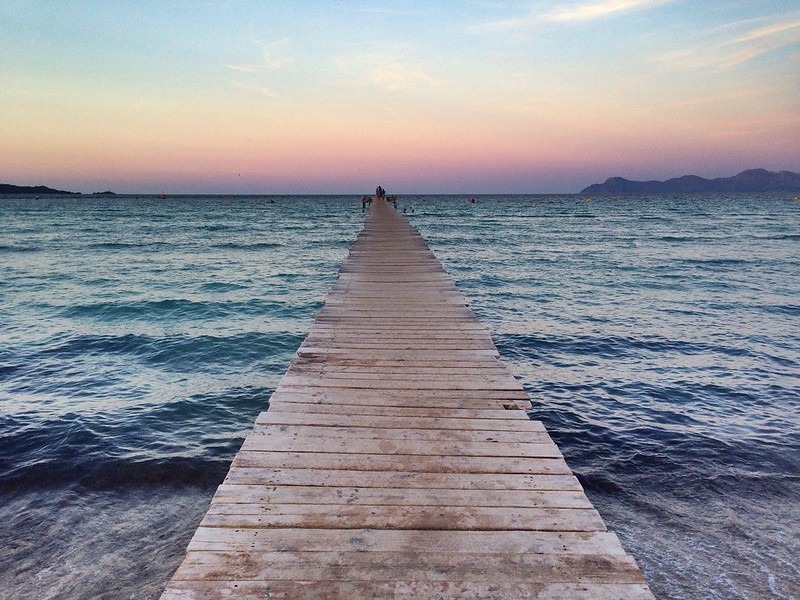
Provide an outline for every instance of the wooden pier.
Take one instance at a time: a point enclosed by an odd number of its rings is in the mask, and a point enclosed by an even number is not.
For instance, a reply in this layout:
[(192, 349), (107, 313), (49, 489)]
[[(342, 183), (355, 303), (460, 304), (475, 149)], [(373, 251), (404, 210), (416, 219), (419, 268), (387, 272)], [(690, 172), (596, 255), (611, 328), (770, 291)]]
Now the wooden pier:
[(363, 228), (298, 353), (243, 445), (189, 545), (186, 556), (162, 596), (162, 600), (266, 598), (362, 599), (371, 598), (465, 599), (653, 599), (635, 562), (603, 523), (540, 421), (528, 419), (529, 397), (502, 363), (489, 335), (416, 230), (383, 200), (373, 202)]

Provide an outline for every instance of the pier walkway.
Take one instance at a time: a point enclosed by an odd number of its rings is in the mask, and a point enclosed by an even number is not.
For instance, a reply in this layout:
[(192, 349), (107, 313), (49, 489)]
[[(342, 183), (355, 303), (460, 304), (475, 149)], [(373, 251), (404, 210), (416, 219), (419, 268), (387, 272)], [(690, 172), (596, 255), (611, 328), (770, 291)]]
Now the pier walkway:
[(528, 419), (529, 397), (502, 363), (490, 337), (420, 235), (383, 200), (373, 202), (363, 227), (305, 341), (233, 462), (161, 600), (265, 598), (363, 599), (372, 598), (464, 599), (653, 599), (637, 565), (603, 523), (540, 421)]

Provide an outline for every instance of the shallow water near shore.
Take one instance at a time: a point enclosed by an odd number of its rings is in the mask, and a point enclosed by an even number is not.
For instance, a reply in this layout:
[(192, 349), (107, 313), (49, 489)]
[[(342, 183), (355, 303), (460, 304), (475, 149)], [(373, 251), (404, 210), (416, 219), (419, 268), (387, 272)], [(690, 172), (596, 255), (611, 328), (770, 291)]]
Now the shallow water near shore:
[[(576, 196), (479, 196), (474, 204), (462, 196), (401, 197), (398, 205), (426, 239), (493, 336), (503, 358), (533, 398), (533, 418), (543, 420), (608, 525), (636, 558), (657, 598), (800, 598), (800, 502), (800, 204), (784, 194), (584, 198)], [(173, 572), (228, 465), (301, 342), (364, 218), (358, 197), (204, 197), (0, 199), (0, 459), (0, 588), (12, 598), (156, 598)]]

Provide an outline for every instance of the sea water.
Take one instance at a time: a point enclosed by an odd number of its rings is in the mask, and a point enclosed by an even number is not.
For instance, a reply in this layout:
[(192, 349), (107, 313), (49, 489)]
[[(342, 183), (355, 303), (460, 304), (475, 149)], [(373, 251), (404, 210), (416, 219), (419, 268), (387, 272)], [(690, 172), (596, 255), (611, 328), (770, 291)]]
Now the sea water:
[[(401, 196), (397, 207), (418, 228), (492, 334), (502, 356), (533, 399), (532, 417), (543, 420), (606, 522), (638, 562), (658, 599), (799, 598), (800, 582), (800, 204), (787, 194), (761, 195), (667, 195), (592, 199), (576, 196), (446, 196)], [(0, 544), (0, 596), (12, 598), (156, 598), (178, 564), (228, 465), (303, 339), (363, 221), (360, 197), (116, 197), (5, 198), (0, 200)]]

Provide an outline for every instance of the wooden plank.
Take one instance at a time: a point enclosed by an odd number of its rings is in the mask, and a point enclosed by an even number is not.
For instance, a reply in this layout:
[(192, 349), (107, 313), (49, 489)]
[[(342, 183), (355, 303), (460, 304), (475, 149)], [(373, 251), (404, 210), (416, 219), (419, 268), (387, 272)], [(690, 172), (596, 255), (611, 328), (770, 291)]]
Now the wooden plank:
[[(309, 481), (309, 485), (290, 485), (274, 482), (295, 481), (308, 469), (298, 469), (281, 473), (279, 477), (272, 477), (275, 473), (267, 469), (251, 469), (239, 468), (229, 474), (208, 512), (218, 514), (255, 514), (289, 504), (311, 505), (384, 506), (402, 507), (407, 506), (442, 506), (454, 508), (493, 508), (524, 509), (535, 508), (592, 509), (591, 505), (580, 491), (519, 489), (515, 490), (464, 489), (464, 483), (455, 483), (456, 489), (420, 487), (408, 487), (406, 481), (392, 481), (388, 476), (377, 482), (395, 486), (393, 487), (370, 487), (380, 473), (362, 475), (363, 486), (351, 472), (341, 476), (336, 473), (329, 474), (327, 478), (318, 471), (300, 481)], [(556, 475), (539, 475), (537, 481), (558, 479)], [(562, 486), (558, 481), (539, 485)], [(561, 475), (562, 480), (569, 486), (572, 482)], [(427, 480), (433, 480), (432, 473), (427, 473)], [(420, 486), (423, 480), (412, 482)], [(230, 507), (247, 507), (244, 510)], [(340, 485), (348, 481), (350, 486)], [(434, 484), (441, 487), (440, 480)], [(260, 506), (264, 510), (254, 510)]]
[(342, 427), (303, 425), (257, 425), (251, 433), (251, 437), (262, 437), (281, 441), (302, 439), (313, 440), (317, 443), (325, 444), (331, 441), (367, 439), (374, 440), (400, 440), (418, 442), (433, 441), (437, 442), (488, 443), (508, 443), (553, 444), (547, 432), (466, 430), (456, 429), (406, 429), (375, 427)]
[(335, 549), (345, 552), (408, 552), (410, 548), (419, 553), (458, 553), (484, 555), (503, 554), (511, 558), (519, 554), (598, 555), (621, 556), (625, 553), (616, 536), (609, 532), (564, 532), (508, 531), (501, 535), (496, 532), (474, 531), (411, 530), (347, 529), (244, 529), (198, 527), (188, 547), (189, 551), (234, 551), (247, 547), (257, 552), (276, 552), (302, 549), (307, 552), (323, 552)]
[(465, 370), (461, 372), (443, 371), (437, 375), (433, 372), (416, 371), (408, 368), (403, 372), (396, 373), (387, 368), (380, 369), (368, 369), (343, 368), (337, 372), (330, 369), (307, 367), (290, 368), (285, 375), (287, 385), (312, 385), (317, 386), (320, 379), (331, 382), (339, 381), (343, 383), (354, 381), (379, 383), (383, 381), (398, 383), (419, 383), (418, 388), (410, 388), (405, 385), (394, 389), (427, 389), (431, 383), (439, 381), (450, 386), (463, 382), (462, 386), (466, 389), (509, 390), (520, 390), (519, 384), (505, 373)]
[[(334, 388), (314, 388), (310, 390), (283, 390), (281, 395), (271, 402), (270, 406), (281, 402), (288, 403), (294, 402), (332, 406), (351, 407), (343, 412), (358, 413), (357, 407), (431, 408), (454, 409), (485, 409), (517, 411), (526, 411), (531, 409), (531, 401), (514, 398), (469, 399), (457, 400), (440, 395), (433, 395), (422, 397), (409, 397), (400, 390), (385, 390), (380, 394), (351, 394), (347, 392), (368, 391), (355, 389), (345, 390)], [(452, 413), (453, 418), (458, 416)], [(284, 394), (283, 392), (296, 392)]]
[[(422, 555), (412, 550), (405, 552), (256, 552), (251, 551), (246, 554), (236, 551), (215, 551), (191, 552), (174, 576), (180, 580), (214, 580), (221, 571), (228, 577), (253, 581), (294, 581), (308, 579), (311, 570), (315, 579), (342, 581), (396, 580), (405, 578), (411, 581), (479, 581), (491, 578), (516, 582), (533, 581), (542, 582), (643, 583), (642, 576), (632, 559), (626, 556), (584, 555), (566, 555), (555, 557), (545, 554), (524, 554), (513, 557), (500, 557), (488, 555), (479, 559), (472, 553), (441, 552)], [(258, 554), (258, 560), (252, 560), (252, 556)]]
[[(436, 349), (460, 349), (494, 347), (494, 344), (479, 332), (472, 332), (461, 335), (457, 332), (443, 330), (441, 333), (435, 334), (428, 333), (424, 334), (418, 331), (395, 330), (381, 334), (365, 335), (363, 333), (351, 332), (334, 333), (315, 331), (311, 331), (306, 338), (306, 343), (344, 344), (378, 344), (382, 347), (390, 348), (394, 344), (399, 344), (427, 349), (433, 348), (428, 344), (436, 344)], [(500, 367), (499, 361), (495, 366)], [(509, 371), (504, 371), (507, 375)]]
[[(298, 389), (280, 388), (270, 397), (270, 408), (280, 403), (295, 403), (325, 405), (336, 407), (343, 406), (343, 412), (353, 411), (357, 407), (415, 408), (444, 409), (490, 409), (496, 411), (505, 407), (512, 415), (527, 418), (520, 410), (530, 410), (532, 402), (524, 395), (513, 391), (500, 394), (490, 391), (484, 396), (484, 391), (461, 390), (456, 393), (445, 390), (426, 390), (424, 394), (420, 391), (413, 393), (403, 390), (382, 390), (379, 394), (371, 390), (324, 388), (314, 388)], [(451, 417), (460, 417), (452, 412)], [(498, 412), (499, 416), (505, 412)], [(350, 409), (344, 410), (349, 405)]]
[[(397, 479), (396, 474), (372, 473), (365, 477), (363, 472), (328, 472), (303, 469), (269, 472), (241, 468), (230, 474), (226, 483), (221, 485), (208, 512), (212, 514), (260, 514), (276, 505), (299, 504), (328, 505), (332, 504), (398, 506), (498, 507), (590, 509), (591, 505), (581, 490), (547, 489), (573, 485), (574, 480), (564, 476), (518, 476), (517, 489), (498, 489), (509, 484), (508, 476), (487, 475), (481, 476), (472, 475), (465, 483), (463, 476), (449, 477), (409, 473), (409, 479)], [(496, 481), (501, 484), (493, 489), (488, 484)], [(251, 477), (250, 471), (257, 471)]]
[(457, 429), (471, 431), (545, 432), (542, 422), (526, 419), (468, 419), (432, 418), (399, 416), (391, 419), (368, 415), (334, 414), (317, 414), (287, 413), (267, 411), (260, 414), (255, 423), (261, 425), (315, 425), (319, 426), (380, 428), (444, 430)]
[(273, 600), (328, 600), (337, 599), (360, 600), (399, 600), (422, 599), (453, 600), (564, 600), (652, 600), (653, 596), (645, 583), (624, 584), (568, 583), (511, 582), (497, 581), (492, 578), (485, 581), (449, 582), (405, 581), (401, 580), (381, 581), (372, 578), (365, 581), (246, 581), (242, 580), (174, 581), (161, 600), (219, 600), (230, 598), (245, 598), (249, 600), (262, 600), (266, 598)]
[(512, 507), (420, 505), (416, 504), (370, 505), (319, 505), (307, 504), (282, 504), (267, 506), (259, 514), (207, 514), (201, 525), (206, 527), (255, 528), (277, 528), (296, 527), (330, 529), (361, 529), (365, 528), (399, 530), (411, 529), (498, 531), (517, 530), (552, 531), (605, 531), (605, 527), (600, 517), (593, 508), (575, 509)]
[[(386, 294), (373, 290), (365, 290), (360, 291), (356, 290), (352, 290), (347, 294), (342, 294), (330, 295), (325, 298), (325, 304), (340, 305), (345, 305), (354, 302), (374, 303), (376, 301), (385, 300)], [(449, 292), (445, 290), (440, 290), (438, 294), (424, 298), (426, 304), (439, 305), (446, 305), (469, 306), (468, 302), (461, 294)], [(420, 306), (419, 297), (410, 294), (400, 296), (396, 295), (392, 296), (392, 302), (396, 305), (401, 305)]]
[(406, 353), (405, 357), (397, 358), (386, 357), (380, 353), (374, 353), (370, 356), (356, 356), (321, 354), (315, 357), (310, 349), (315, 346), (309, 345), (300, 345), (296, 357), (300, 365), (325, 362), (327, 367), (334, 368), (340, 366), (354, 366), (370, 368), (391, 367), (403, 367), (408, 368), (417, 367), (431, 369), (440, 368), (444, 370), (474, 370), (489, 369), (511, 375), (508, 371), (496, 357), (488, 356), (484, 353), (469, 356), (464, 353), (460, 355), (451, 355), (449, 351), (445, 353), (423, 349), (419, 349), (423, 354), (418, 356), (414, 353)]
[[(518, 391), (522, 389), (520, 385), (509, 373), (496, 369), (487, 368), (481, 369), (459, 368), (442, 369), (438, 374), (434, 370), (406, 365), (398, 365), (400, 372), (393, 372), (392, 367), (376, 367), (369, 365), (360, 367), (350, 366), (340, 366), (336, 363), (324, 366), (307, 362), (289, 368), (285, 376), (287, 382), (291, 381), (298, 385), (317, 385), (316, 381), (321, 378), (332, 380), (368, 380), (379, 381), (386, 379), (396, 382), (420, 382), (419, 389), (423, 390), (429, 387), (428, 382), (435, 382), (437, 378), (451, 385), (463, 380), (466, 389), (474, 389), (468, 386), (477, 384), (483, 386), (489, 385), (493, 386), (484, 389), (495, 391), (513, 390)], [(406, 386), (402, 389), (416, 389)]]
[[(519, 415), (521, 419), (528, 418), (526, 412), (532, 409), (531, 402), (517, 399), (461, 400), (439, 399), (434, 407), (432, 400), (399, 397), (395, 394), (382, 398), (373, 395), (367, 396), (339, 396), (332, 398), (312, 397), (302, 393), (296, 394), (283, 394), (269, 402), (270, 410), (285, 412), (299, 412), (359, 415), (376, 415), (409, 416), (449, 418), (484, 418), (479, 415), (491, 410), (495, 412), (495, 416), (485, 418), (500, 419), (511, 418), (504, 416), (505, 411), (512, 415)], [(398, 413), (380, 412), (381, 409), (402, 411)], [(442, 410), (441, 414), (424, 412)], [(320, 410), (303, 409), (314, 406)], [(292, 405), (304, 405), (295, 410)], [(470, 417), (470, 411), (474, 411), (474, 416)], [(420, 414), (413, 413), (418, 410)]]
[(373, 471), (399, 471), (441, 473), (495, 473), (538, 474), (572, 474), (563, 458), (542, 457), (535, 461), (529, 458), (485, 456), (426, 455), (358, 454), (323, 452), (279, 452), (253, 451), (243, 448), (234, 459), (231, 467), (250, 467), (295, 468)]
[(386, 372), (411, 374), (419, 372), (442, 373), (446, 374), (455, 373), (503, 373), (508, 374), (507, 368), (495, 359), (479, 361), (431, 361), (415, 360), (393, 361), (383, 360), (379, 357), (368, 360), (358, 360), (342, 356), (326, 356), (326, 360), (320, 357), (316, 359), (307, 357), (296, 356), (290, 365), (289, 370), (300, 370), (316, 368), (323, 369), (334, 372), (338, 371), (359, 370), (369, 372), (382, 370)]
[[(384, 349), (377, 353), (375, 349), (365, 348), (331, 348), (324, 346), (317, 345), (313, 346), (302, 346), (297, 352), (299, 356), (307, 356), (317, 354), (343, 355), (353, 358), (361, 358), (370, 359), (378, 355), (386, 359), (399, 360), (409, 357), (409, 351), (413, 351), (415, 357), (431, 360), (441, 359), (444, 351), (438, 350), (416, 349), (412, 348), (402, 349)], [(499, 352), (489, 349), (448, 349), (447, 354), (449, 358), (456, 360), (478, 356), (483, 356), (495, 358), (499, 358)]]
[(399, 399), (409, 400), (413, 399), (430, 401), (431, 406), (436, 406), (441, 401), (453, 400), (462, 401), (499, 401), (511, 399), (520, 400), (531, 400), (523, 389), (511, 390), (442, 390), (430, 389), (409, 391), (405, 390), (348, 390), (324, 389), (312, 386), (304, 388), (298, 386), (284, 389), (280, 385), (274, 394), (281, 394), (304, 395), (315, 398), (328, 398), (344, 400), (350, 398), (378, 398), (382, 400)]
[(519, 443), (426, 441), (420, 444), (420, 440), (359, 438), (347, 439), (328, 437), (323, 440), (312, 438), (300, 438), (290, 435), (261, 435), (255, 430), (243, 443), (241, 451), (255, 452), (292, 453), (324, 453), (378, 456), (382, 455), (426, 457), (430, 456), (443, 457), (490, 457), (561, 458), (561, 453), (555, 443)]
[(271, 398), (269, 410), (273, 412), (344, 414), (351, 416), (411, 417), (426, 418), (457, 418), (486, 420), (487, 419), (528, 419), (527, 414), (522, 410), (498, 410), (496, 406), (484, 409), (473, 409), (461, 408), (460, 403), (451, 407), (422, 407), (412, 406), (408, 407), (363, 405), (336, 404), (338, 405), (302, 402), (302, 397), (295, 397), (291, 400), (285, 395), (276, 400)]
[[(343, 488), (365, 488), (450, 490), (493, 490), (504, 494), (511, 490), (583, 492), (582, 488), (576, 478), (568, 471), (556, 473), (514, 473), (493, 471), (483, 472), (402, 471), (395, 469), (366, 471), (362, 470), (313, 468), (310, 464), (299, 468), (258, 466), (257, 458), (243, 455), (235, 458), (235, 469), (231, 469), (217, 494), (229, 494), (225, 497), (230, 499), (234, 493), (259, 494), (258, 486), (269, 486), (260, 492), (259, 499), (271, 498), (276, 486), (288, 486), (334, 488), (337, 494), (349, 493)], [(514, 505), (524, 500), (512, 494), (506, 494), (504, 502)], [(495, 495), (488, 493), (484, 502), (497, 503)], [(227, 489), (227, 485), (256, 486), (252, 489), (241, 487)], [(530, 504), (535, 501), (535, 495), (531, 495)]]
[(447, 390), (451, 391), (470, 390), (518, 390), (518, 384), (513, 380), (501, 382), (487, 378), (440, 378), (391, 379), (369, 378), (333, 378), (329, 379), (323, 376), (307, 377), (298, 374), (287, 372), (279, 383), (283, 387), (305, 387), (355, 389), (381, 390), (385, 389), (398, 390)]
[(438, 376), (446, 381), (454, 381), (460, 379), (476, 379), (484, 383), (499, 382), (499, 387), (490, 389), (507, 389), (516, 390), (520, 389), (520, 385), (506, 385), (510, 381), (509, 374), (495, 367), (488, 365), (481, 369), (467, 368), (443, 368), (437, 373), (435, 367), (426, 367), (397, 365), (393, 367), (365, 365), (360, 366), (339, 364), (323, 365), (317, 362), (303, 363), (299, 362), (290, 366), (287, 372), (292, 375), (302, 377), (323, 377), (330, 380), (348, 380), (352, 379), (363, 380), (376, 380), (387, 379), (393, 381), (401, 381), (410, 379), (423, 381), (433, 380)]
[[(469, 378), (477, 378), (483, 381), (496, 381), (501, 382), (513, 380), (508, 372), (497, 365), (488, 362), (475, 365), (444, 365), (439, 369), (435, 366), (426, 365), (417, 363), (387, 365), (365, 364), (357, 365), (347, 359), (336, 359), (327, 364), (303, 358), (298, 358), (297, 362), (290, 365), (288, 373), (295, 375), (324, 376), (331, 378), (351, 378), (356, 377), (365, 379), (370, 378), (376, 379), (384, 377), (389, 377), (395, 380), (408, 379), (434, 379), (437, 375), (446, 379)], [(520, 389), (521, 385), (517, 383), (511, 389)], [(509, 386), (503, 385), (500, 390)]]

